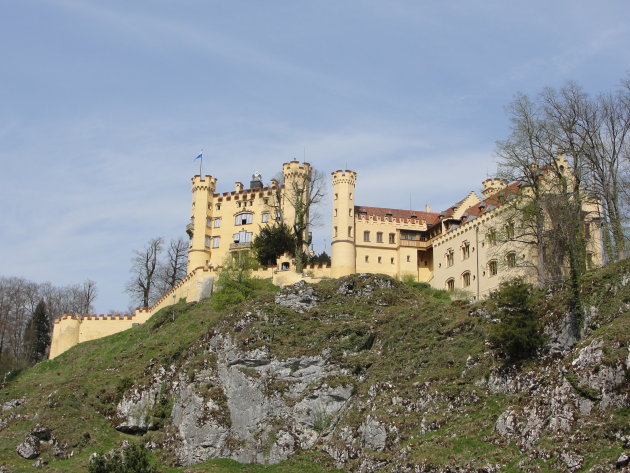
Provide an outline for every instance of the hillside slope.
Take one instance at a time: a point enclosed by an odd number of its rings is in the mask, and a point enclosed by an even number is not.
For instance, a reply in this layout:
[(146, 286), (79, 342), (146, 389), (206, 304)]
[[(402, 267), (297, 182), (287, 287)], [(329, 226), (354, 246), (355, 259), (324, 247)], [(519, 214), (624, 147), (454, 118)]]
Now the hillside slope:
[[(487, 343), (488, 327), (497, 321), (485, 306), (449, 300), (442, 291), (407, 286), (384, 276), (357, 275), (312, 286), (300, 284), (279, 291), (261, 289), (255, 297), (221, 312), (213, 310), (209, 300), (195, 305), (181, 304), (161, 311), (143, 326), (73, 348), (56, 359), (39, 364), (3, 386), (0, 396), (0, 464), (6, 472), (33, 471), (36, 461), (50, 472), (86, 471), (90, 453), (116, 448), (124, 439), (143, 443), (164, 472), (245, 471), (323, 471), (497, 472), (615, 471), (617, 460), (630, 450), (630, 261), (591, 273), (582, 288), (587, 314), (579, 342), (567, 330), (568, 311), (564, 293), (549, 294), (541, 298), (541, 315), (549, 335), (548, 350), (535, 360), (509, 366)], [(247, 466), (216, 458), (274, 466)]]

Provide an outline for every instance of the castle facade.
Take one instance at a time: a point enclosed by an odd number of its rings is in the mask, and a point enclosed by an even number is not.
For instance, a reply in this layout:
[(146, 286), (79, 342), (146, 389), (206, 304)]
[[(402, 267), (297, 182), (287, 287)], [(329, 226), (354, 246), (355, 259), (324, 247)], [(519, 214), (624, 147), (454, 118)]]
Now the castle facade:
[[(444, 211), (432, 212), (428, 206), (422, 211), (356, 205), (357, 172), (349, 170), (332, 172), (332, 266), (307, 266), (303, 273), (295, 273), (290, 256), (282, 256), (275, 267), (263, 267), (253, 272), (253, 276), (271, 279), (277, 285), (291, 284), (303, 279), (315, 282), (325, 277), (337, 277), (358, 273), (382, 273), (396, 278), (428, 283), (434, 288), (460, 292), (462, 296), (475, 300), (483, 299), (502, 282), (518, 276), (535, 283), (536, 248), (520, 236), (524, 233), (518, 218), (511, 210), (510, 199), (528, 193), (517, 183), (509, 183), (500, 179), (485, 179), (480, 197), (473, 191)], [(145, 322), (154, 313), (181, 300), (197, 301), (210, 295), (219, 270), (230, 258), (250, 249), (253, 240), (264, 226), (277, 222), (293, 227), (296, 217), (296, 193), (307, 191), (312, 171), (310, 164), (293, 161), (282, 165), (282, 182), (273, 179), (265, 187), (259, 174), (254, 174), (247, 188), (239, 181), (230, 192), (217, 192), (217, 179), (209, 175), (193, 177), (191, 217), (186, 229), (190, 239), (187, 277), (149, 308), (138, 308), (134, 314), (67, 314), (54, 321), (50, 358), (54, 358), (76, 344), (113, 334)], [(584, 233), (587, 237), (587, 260), (590, 266), (602, 265), (602, 258), (598, 203), (584, 199)], [(310, 239), (307, 227), (303, 236), (306, 246)]]

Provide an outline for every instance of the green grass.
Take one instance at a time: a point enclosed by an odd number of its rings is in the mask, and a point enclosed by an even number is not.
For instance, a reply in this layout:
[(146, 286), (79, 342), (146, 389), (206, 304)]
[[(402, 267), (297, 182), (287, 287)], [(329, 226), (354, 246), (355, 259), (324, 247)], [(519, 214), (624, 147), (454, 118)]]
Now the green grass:
[[(374, 279), (348, 278), (354, 289), (353, 294), (339, 294), (339, 280), (325, 280), (314, 287), (320, 303), (308, 313), (298, 313), (274, 303), (276, 289), (266, 281), (249, 286), (241, 302), (226, 297), (194, 304), (182, 302), (159, 312), (143, 325), (115, 335), (76, 346), (52, 361), (46, 361), (20, 374), (0, 390), (0, 403), (23, 396), (27, 403), (11, 412), (25, 417), (11, 422), (0, 434), (0, 465), (9, 466), (11, 472), (33, 471), (33, 461), (19, 459), (14, 450), (36, 422), (49, 426), (60, 443), (66, 443), (75, 456), (65, 460), (57, 459), (49, 446), (41, 456), (49, 462), (46, 472), (85, 472), (90, 453), (110, 450), (125, 440), (141, 439), (115, 431), (109, 418), (123, 394), (135, 385), (147, 384), (160, 368), (180, 368), (190, 382), (200, 369), (216, 369), (216, 355), (204, 353), (210, 336), (218, 332), (229, 333), (243, 351), (264, 347), (279, 360), (325, 354), (331, 362), (345, 371), (327, 378), (328, 386), (352, 386), (355, 397), (335, 422), (337, 427), (324, 441), (330, 446), (344, 446), (348, 440), (340, 435), (339, 427), (358, 428), (369, 415), (384, 424), (397, 426), (396, 444), (388, 434), (388, 448), (383, 452), (363, 452), (371, 458), (392, 461), (401, 448), (408, 447), (407, 461), (441, 466), (503, 464), (506, 472), (517, 472), (522, 464), (550, 473), (557, 470), (552, 461), (530, 460), (528, 454), (499, 438), (493, 429), (497, 418), (507, 407), (528, 402), (522, 395), (492, 395), (476, 385), (502, 364), (486, 344), (489, 322), (483, 317), (470, 317), (471, 305), (462, 301), (451, 301), (446, 293), (422, 285), (390, 281), (391, 289), (374, 288)], [(615, 271), (608, 268), (586, 275), (583, 292), (586, 301), (598, 309), (597, 327), (588, 336), (606, 340), (604, 363), (612, 365), (625, 356), (630, 340), (630, 315), (620, 311), (610, 299), (630, 300), (630, 287), (620, 285), (622, 271), (630, 272), (630, 263)], [(299, 453), (287, 461), (275, 466), (244, 465), (228, 460), (214, 460), (190, 467), (173, 467), (172, 453), (164, 450), (150, 454), (164, 473), (239, 472), (287, 472), (320, 473), (336, 471), (330, 457), (317, 449)], [(590, 433), (579, 445), (589, 465), (602, 464), (620, 449), (606, 432), (628, 431), (630, 411), (622, 408), (576, 427)], [(158, 430), (147, 433), (144, 438), (159, 441), (168, 430), (172, 400), (167, 391), (161, 391), (158, 405), (149, 413)], [(545, 319), (559, 318), (566, 307), (563, 293), (539, 300)], [(538, 447), (552, 451), (562, 447), (564, 439), (545, 438)], [(199, 386), (202, 396), (222, 400), (216, 385)], [(525, 371), (541, 369), (540, 360), (533, 359), (512, 369)], [(317, 429), (325, 432), (333, 420), (320, 416)], [(280, 382), (270, 384), (270, 388), (282, 392), (287, 387)], [(419, 430), (422, 423), (436, 427), (422, 435)], [(349, 460), (348, 470), (357, 467), (361, 458)], [(350, 441), (359, 450), (362, 444), (358, 435)], [(257, 376), (253, 369), (241, 368), (244, 375)], [(467, 367), (468, 356), (477, 361)], [(573, 378), (577, 390), (584, 388)]]

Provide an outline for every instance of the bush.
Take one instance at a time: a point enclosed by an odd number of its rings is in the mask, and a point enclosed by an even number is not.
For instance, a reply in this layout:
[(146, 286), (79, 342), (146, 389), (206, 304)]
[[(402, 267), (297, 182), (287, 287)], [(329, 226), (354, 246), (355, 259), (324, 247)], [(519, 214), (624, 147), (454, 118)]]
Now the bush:
[(533, 287), (519, 279), (501, 285), (500, 289), (491, 295), (489, 303), (493, 312), (501, 320), (490, 327), (489, 339), (493, 345), (505, 354), (511, 362), (526, 359), (535, 355), (537, 351), (544, 343), (545, 339), (540, 322), (537, 315), (536, 305), (536, 298)]
[(142, 446), (132, 443), (123, 449), (123, 453), (115, 452), (111, 455), (96, 454), (90, 461), (88, 469), (88, 473), (158, 473), (157, 469), (150, 465), (147, 450)]

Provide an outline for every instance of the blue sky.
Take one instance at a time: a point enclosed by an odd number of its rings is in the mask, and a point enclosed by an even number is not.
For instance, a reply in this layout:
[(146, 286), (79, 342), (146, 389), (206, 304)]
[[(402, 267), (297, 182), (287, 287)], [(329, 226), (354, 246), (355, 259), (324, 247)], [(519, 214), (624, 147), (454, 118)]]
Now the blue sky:
[[(305, 158), (326, 173), (345, 167), (358, 171), (358, 204), (402, 208), (424, 209), (425, 203), (440, 211), (464, 196), (495, 170), (494, 142), (507, 136), (509, 125), (504, 109), (517, 91), (534, 94), (546, 86), (557, 87), (573, 79), (591, 93), (613, 90), (630, 71), (630, 3), (626, 1), (341, 1), (230, 1), (0, 0), (0, 213), (0, 274), (68, 285), (91, 277), (98, 285), (97, 312), (129, 307), (124, 289), (133, 252), (153, 236), (182, 236), (190, 208), (189, 176), (199, 171), (192, 159), (204, 148), (205, 171), (219, 178), (219, 191), (232, 190), (234, 181), (248, 181), (253, 171), (260, 171), (267, 182), (287, 160)], [(314, 230), (317, 252), (330, 244), (329, 202), (319, 212), (326, 216)]]

